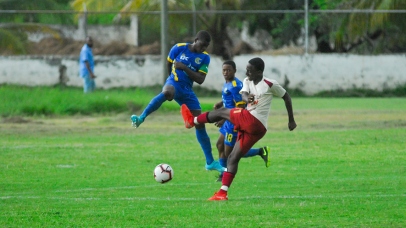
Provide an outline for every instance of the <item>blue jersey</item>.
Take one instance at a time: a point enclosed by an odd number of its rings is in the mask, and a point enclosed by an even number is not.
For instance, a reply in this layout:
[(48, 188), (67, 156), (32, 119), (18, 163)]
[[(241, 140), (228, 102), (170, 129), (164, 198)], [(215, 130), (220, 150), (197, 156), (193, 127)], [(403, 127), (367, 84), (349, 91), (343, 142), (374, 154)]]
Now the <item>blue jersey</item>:
[[(188, 47), (189, 43), (179, 43), (174, 45), (170, 51), (168, 55), (167, 60), (172, 63), (175, 61), (177, 62), (181, 62), (187, 66), (190, 70), (197, 72), (201, 72), (207, 74), (208, 72), (208, 68), (210, 61), (210, 57), (207, 52), (199, 53), (191, 52)], [(192, 87), (194, 81), (190, 79), (186, 73), (182, 70), (176, 69), (173, 65), (170, 77), (172, 77), (175, 81), (188, 86)]]
[(244, 103), (246, 102), (242, 101), (242, 97), (240, 93), (239, 92), (242, 88), (243, 84), (242, 83), (239, 79), (235, 77), (231, 82), (225, 82), (223, 86), (222, 92), (222, 96), (223, 106), (227, 108), (233, 108), (240, 104), (246, 104)]
[[(230, 82), (225, 82), (223, 86), (222, 92), (222, 96), (223, 106), (227, 108), (234, 108), (238, 105), (243, 104), (245, 104), (240, 93), (238, 92), (242, 89), (243, 85), (242, 82), (237, 78), (236, 77)], [(225, 136), (224, 140), (224, 144), (229, 146), (232, 147), (234, 146), (237, 138), (238, 132), (237, 130), (234, 130), (234, 125), (229, 121), (227, 119), (219, 130), (221, 134)]]
[(82, 48), (80, 53), (79, 62), (79, 75), (83, 77), (89, 75), (89, 72), (85, 64), (85, 60), (86, 61), (89, 63), (92, 73), (94, 73), (94, 63), (92, 50), (86, 43)]

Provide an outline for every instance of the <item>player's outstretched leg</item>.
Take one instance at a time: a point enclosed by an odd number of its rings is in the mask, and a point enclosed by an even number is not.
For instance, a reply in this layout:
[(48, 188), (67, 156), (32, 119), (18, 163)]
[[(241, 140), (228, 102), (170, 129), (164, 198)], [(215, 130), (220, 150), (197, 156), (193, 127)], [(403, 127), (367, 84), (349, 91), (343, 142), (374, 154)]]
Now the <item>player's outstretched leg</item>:
[(195, 126), (194, 121), (194, 117), (193, 115), (185, 104), (182, 104), (181, 107), (181, 113), (184, 120), (185, 126), (187, 128), (191, 128)]
[(141, 117), (143, 116), (140, 116), (132, 115), (130, 118), (132, 122), (132, 126), (135, 128), (137, 128), (144, 122), (144, 118)]
[(262, 148), (261, 149), (260, 155), (263, 160), (264, 160), (266, 168), (267, 167), (271, 166), (270, 165), (270, 153), (269, 155), (270, 151), (270, 147), (268, 146), (266, 146)]

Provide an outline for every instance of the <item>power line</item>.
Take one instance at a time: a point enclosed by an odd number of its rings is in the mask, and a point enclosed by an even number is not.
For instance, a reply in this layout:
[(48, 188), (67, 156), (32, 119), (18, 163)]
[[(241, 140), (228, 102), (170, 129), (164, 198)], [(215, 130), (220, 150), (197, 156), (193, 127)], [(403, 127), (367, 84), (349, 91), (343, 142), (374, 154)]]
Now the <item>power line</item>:
[[(85, 14), (83, 13), (92, 14), (160, 14), (161, 11), (113, 11), (85, 11), (63, 10), (0, 10), (0, 14), (35, 14), (39, 13), (44, 14)], [(168, 14), (272, 14), (295, 13), (305, 13), (305, 10), (198, 10), (194, 11), (192, 10), (188, 11), (182, 10), (175, 11), (168, 11)], [(406, 13), (406, 9), (388, 10), (357, 9), (339, 10), (315, 10), (309, 9), (308, 12), (311, 13)]]

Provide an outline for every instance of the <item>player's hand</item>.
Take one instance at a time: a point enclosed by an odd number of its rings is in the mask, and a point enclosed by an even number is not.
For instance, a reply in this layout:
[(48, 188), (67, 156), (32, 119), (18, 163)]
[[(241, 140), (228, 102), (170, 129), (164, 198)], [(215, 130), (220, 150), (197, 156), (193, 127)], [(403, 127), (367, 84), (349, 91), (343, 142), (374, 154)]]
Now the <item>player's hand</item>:
[(297, 127), (297, 123), (296, 125), (295, 121), (291, 121), (293, 122), (289, 122), (288, 125), (289, 130), (292, 131)]
[(249, 94), (248, 97), (248, 103), (253, 103), (255, 100), (255, 95), (251, 94)]
[(92, 73), (91, 75), (90, 73), (90, 78), (92, 78), (93, 79), (97, 77)]
[(214, 109), (218, 109), (223, 107), (223, 103), (221, 102), (217, 103), (213, 106)]
[(174, 60), (174, 64), (173, 62), (175, 68), (177, 69), (184, 70), (185, 70), (186, 66), (186, 65), (181, 62), (175, 61)]
[(225, 121), (225, 119), (221, 120), (217, 122), (214, 123), (215, 126), (220, 128), (221, 127), (222, 127)]

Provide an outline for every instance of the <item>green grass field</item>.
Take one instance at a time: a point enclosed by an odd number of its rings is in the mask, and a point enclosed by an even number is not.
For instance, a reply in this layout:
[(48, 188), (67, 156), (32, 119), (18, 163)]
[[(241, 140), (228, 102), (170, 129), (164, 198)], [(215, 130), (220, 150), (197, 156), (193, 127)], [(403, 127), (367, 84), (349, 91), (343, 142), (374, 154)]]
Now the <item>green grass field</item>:
[[(268, 134), (255, 146), (270, 145), (272, 152), (272, 166), (266, 169), (260, 157), (249, 158), (241, 160), (239, 171), (229, 191), (229, 202), (211, 202), (206, 200), (221, 186), (216, 180), (216, 172), (204, 171), (204, 158), (194, 134), (194, 130), (184, 129), (182, 120), (177, 111), (156, 112), (138, 129), (132, 129), (129, 119), (130, 113), (96, 115), (90, 116), (36, 116), (2, 117), (0, 124), (0, 227), (406, 227), (406, 98), (340, 98), (292, 98), (298, 128), (290, 133), (287, 128), (287, 116), (281, 99), (275, 98), (270, 117)], [(169, 163), (175, 172), (173, 181), (163, 185), (155, 182), (152, 175), (154, 167), (160, 163)], [(215, 146), (219, 131), (212, 124), (207, 126), (212, 141), (214, 157), (218, 157)], [(210, 104), (218, 99), (206, 98), (201, 103)]]

